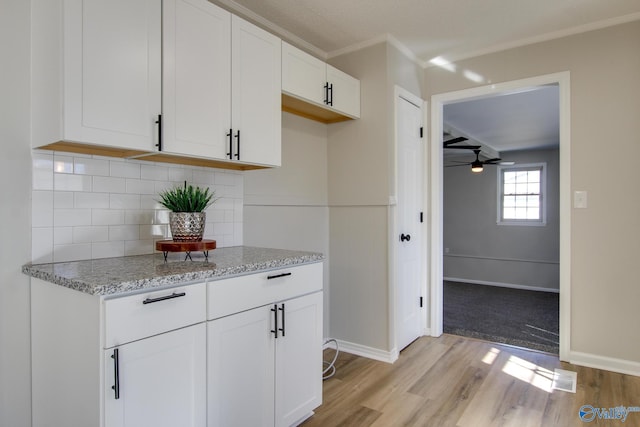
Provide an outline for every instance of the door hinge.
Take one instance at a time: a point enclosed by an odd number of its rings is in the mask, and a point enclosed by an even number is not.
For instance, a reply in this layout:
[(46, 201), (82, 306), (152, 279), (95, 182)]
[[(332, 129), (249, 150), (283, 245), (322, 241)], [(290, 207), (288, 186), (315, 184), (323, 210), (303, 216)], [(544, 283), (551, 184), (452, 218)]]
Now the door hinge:
[(419, 307), (422, 308), (423, 306), (423, 299), (422, 295), (419, 299)]
[(422, 223), (423, 223), (423, 212), (420, 212), (419, 217), (419, 222)]
[(423, 138), (423, 129), (425, 128), (421, 127), (420, 128), (420, 132), (419, 130), (420, 134), (420, 138)]

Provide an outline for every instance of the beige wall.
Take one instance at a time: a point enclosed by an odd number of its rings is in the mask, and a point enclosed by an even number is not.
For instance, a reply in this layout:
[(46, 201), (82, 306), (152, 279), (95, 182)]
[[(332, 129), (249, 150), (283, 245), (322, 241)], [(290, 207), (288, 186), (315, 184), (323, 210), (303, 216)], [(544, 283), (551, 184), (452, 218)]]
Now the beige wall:
[(2, 202), (0, 206), (0, 219), (2, 234), (0, 245), (0, 426), (27, 426), (31, 425), (30, 408), (30, 334), (29, 279), (19, 271), (21, 266), (30, 260), (31, 224), (30, 196), (31, 176), (29, 103), (30, 39), (30, 3), (23, 0), (2, 0), (0, 17), (0, 55), (3, 59), (0, 83), (0, 145), (2, 152), (0, 159), (0, 179), (2, 183)]
[(330, 59), (331, 64), (359, 79), (361, 84), (361, 116), (359, 120), (330, 125), (328, 132), (329, 201), (330, 208), (331, 296), (330, 306), (331, 336), (358, 345), (385, 352), (393, 349), (392, 336), (390, 329), (389, 230), (393, 207), (389, 207), (389, 197), (395, 195), (394, 105), (393, 101), (394, 83), (419, 95), (421, 82), (419, 68), (388, 43), (382, 43)]
[(324, 331), (325, 337), (329, 335), (329, 254), (329, 210), (327, 204), (327, 125), (286, 113), (282, 113), (282, 167), (244, 172), (245, 179), (243, 221), (244, 245), (268, 247), (319, 252), (325, 254), (324, 271), (324, 294), (325, 302)]
[[(455, 73), (434, 66), (425, 70), (424, 81), (427, 96), (483, 85), (564, 71), (570, 71), (571, 87), (571, 190), (588, 190), (588, 209), (572, 209), (571, 224), (571, 351), (640, 363), (640, 345), (636, 338), (640, 315), (637, 304), (640, 299), (636, 265), (640, 247), (640, 197), (635, 189), (637, 165), (640, 154), (640, 82), (640, 21), (609, 28), (456, 62)], [(466, 69), (484, 77), (484, 82), (475, 83), (462, 76)]]

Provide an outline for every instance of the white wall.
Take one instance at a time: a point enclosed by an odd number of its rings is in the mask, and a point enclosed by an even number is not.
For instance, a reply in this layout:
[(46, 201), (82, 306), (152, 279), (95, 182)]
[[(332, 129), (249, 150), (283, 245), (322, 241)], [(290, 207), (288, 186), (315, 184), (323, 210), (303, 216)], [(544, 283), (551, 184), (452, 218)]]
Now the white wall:
[(155, 241), (170, 238), (169, 212), (157, 202), (159, 192), (187, 182), (214, 191), (216, 202), (206, 210), (205, 238), (216, 240), (218, 247), (242, 245), (243, 197), (243, 175), (239, 172), (208, 168), (129, 160), (37, 150), (33, 151), (33, 166), (32, 261), (40, 263), (147, 254), (155, 253)]
[(2, 237), (0, 241), (0, 426), (22, 427), (31, 425), (30, 372), (30, 343), (29, 280), (20, 270), (22, 265), (30, 260), (31, 220), (30, 135), (29, 109), (30, 41), (30, 2), (22, 0), (1, 0), (0, 8), (0, 55), (3, 59), (0, 74), (0, 147), (2, 151), (0, 158), (0, 179), (2, 183), (0, 210)]
[[(571, 167), (570, 171), (571, 189), (588, 191), (588, 209), (572, 209), (571, 222), (571, 354), (577, 358), (601, 364), (616, 364), (630, 371), (640, 372), (640, 342), (629, 338), (637, 336), (636, 325), (640, 324), (640, 312), (637, 308), (640, 294), (637, 277), (637, 255), (640, 251), (640, 199), (635, 189), (637, 161), (640, 157), (640, 145), (637, 137), (640, 133), (640, 98), (638, 41), (640, 37), (640, 21), (626, 24), (460, 61), (455, 64), (455, 73), (434, 66), (425, 70), (425, 86), (429, 95), (564, 71), (570, 71), (571, 89)], [(463, 76), (465, 69), (483, 77), (483, 82), (473, 82)], [(603, 163), (603, 158), (612, 159)]]
[(330, 265), (329, 252), (329, 210), (327, 204), (327, 125), (287, 113), (282, 113), (282, 166), (278, 168), (249, 171), (244, 172), (245, 183), (244, 208), (244, 244), (248, 246), (258, 246), (319, 252), (325, 254), (324, 269), (324, 336), (329, 337), (329, 269)]
[(554, 290), (559, 290), (559, 163), (558, 150), (542, 150), (502, 152), (500, 156), (517, 164), (546, 163), (546, 190), (543, 196), (546, 206), (546, 224), (541, 226), (497, 225), (498, 167), (487, 166), (482, 173), (472, 173), (469, 167), (444, 168), (443, 185), (443, 242), (444, 246), (443, 273), (445, 278), (450, 278), (516, 286)]

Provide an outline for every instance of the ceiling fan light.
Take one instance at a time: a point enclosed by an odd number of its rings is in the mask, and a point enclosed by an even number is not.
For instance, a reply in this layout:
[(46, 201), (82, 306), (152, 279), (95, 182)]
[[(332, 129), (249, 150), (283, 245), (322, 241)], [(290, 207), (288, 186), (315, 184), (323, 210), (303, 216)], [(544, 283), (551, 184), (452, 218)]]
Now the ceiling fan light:
[(471, 171), (475, 173), (478, 173), (483, 171), (483, 166), (482, 162), (477, 161), (473, 161), (471, 165)]

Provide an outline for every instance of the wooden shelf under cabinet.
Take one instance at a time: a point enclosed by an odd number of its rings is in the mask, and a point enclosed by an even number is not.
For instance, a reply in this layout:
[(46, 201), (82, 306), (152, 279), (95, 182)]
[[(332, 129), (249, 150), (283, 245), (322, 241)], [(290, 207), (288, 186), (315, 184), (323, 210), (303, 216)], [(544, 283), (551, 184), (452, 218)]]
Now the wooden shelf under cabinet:
[(328, 109), (324, 107), (297, 98), (283, 93), (282, 96), (282, 111), (297, 115), (306, 118), (323, 123), (328, 124), (352, 120), (353, 118)]

